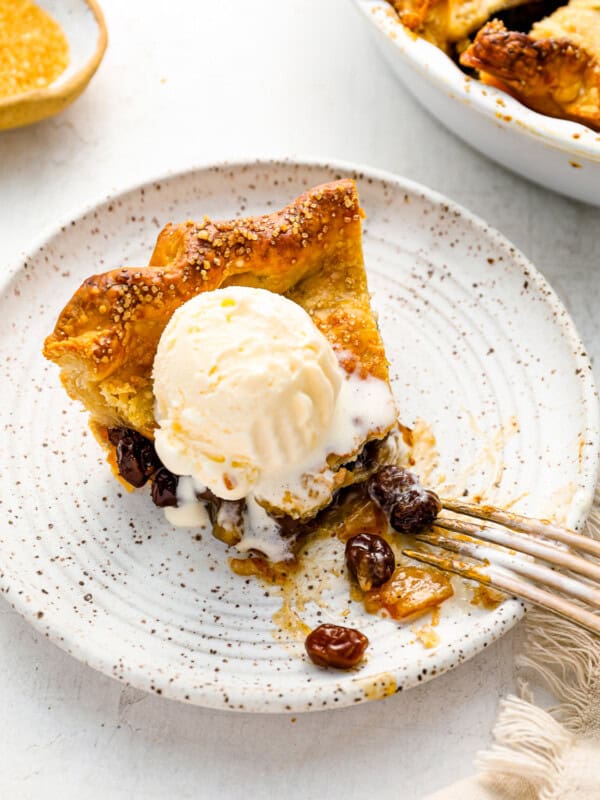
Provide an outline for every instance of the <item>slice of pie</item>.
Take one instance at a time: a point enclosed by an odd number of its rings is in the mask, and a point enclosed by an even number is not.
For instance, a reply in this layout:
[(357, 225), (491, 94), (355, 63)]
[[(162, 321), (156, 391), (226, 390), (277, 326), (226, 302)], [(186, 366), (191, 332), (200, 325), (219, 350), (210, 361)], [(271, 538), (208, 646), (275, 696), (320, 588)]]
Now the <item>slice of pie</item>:
[[(388, 377), (388, 365), (376, 319), (370, 304), (361, 243), (361, 211), (354, 180), (341, 180), (312, 188), (278, 213), (216, 223), (209, 219), (166, 226), (159, 236), (148, 267), (125, 267), (90, 277), (79, 288), (59, 316), (54, 332), (45, 340), (44, 355), (60, 366), (62, 383), (71, 397), (80, 401), (89, 412), (91, 429), (108, 452), (108, 460), (117, 475), (136, 488), (150, 480), (153, 498), (158, 506), (172, 507), (190, 503), (190, 499), (208, 503), (214, 534), (228, 543), (261, 550), (255, 537), (248, 535), (250, 499), (220, 497), (206, 487), (182, 482), (186, 476), (174, 474), (162, 465), (154, 447), (156, 420), (153, 367), (162, 333), (176, 311), (201, 294), (238, 286), (281, 294), (304, 310), (332, 348), (345, 379), (365, 392), (360, 411), (352, 421), (363, 428), (360, 440), (355, 437), (347, 450), (340, 446), (325, 454), (322, 465), (301, 475), (306, 494), (301, 502), (292, 491), (277, 499), (256, 496), (252, 504), (274, 524), (278, 536), (291, 541), (319, 525), (328, 506), (339, 504), (342, 491), (354, 484), (362, 484), (382, 466), (397, 463), (402, 445)], [(366, 495), (357, 493), (356, 508), (363, 507)]]

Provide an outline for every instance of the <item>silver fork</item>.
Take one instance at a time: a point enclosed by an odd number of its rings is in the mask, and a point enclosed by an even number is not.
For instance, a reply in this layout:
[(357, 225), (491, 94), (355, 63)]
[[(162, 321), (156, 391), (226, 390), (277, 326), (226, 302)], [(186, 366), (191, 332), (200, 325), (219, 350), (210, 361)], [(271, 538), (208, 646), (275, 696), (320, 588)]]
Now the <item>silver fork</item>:
[[(486, 505), (478, 505), (442, 498), (442, 508), (455, 514), (475, 518), (477, 522), (461, 520), (453, 516), (438, 516), (431, 529), (414, 536), (417, 540), (441, 549), (442, 553), (405, 548), (402, 552), (411, 558), (463, 576), (521, 598), (551, 611), (595, 633), (600, 634), (600, 614), (591, 609), (600, 609), (600, 563), (582, 557), (583, 552), (600, 559), (600, 542), (548, 522), (526, 517)], [(469, 559), (455, 558), (454, 553)]]

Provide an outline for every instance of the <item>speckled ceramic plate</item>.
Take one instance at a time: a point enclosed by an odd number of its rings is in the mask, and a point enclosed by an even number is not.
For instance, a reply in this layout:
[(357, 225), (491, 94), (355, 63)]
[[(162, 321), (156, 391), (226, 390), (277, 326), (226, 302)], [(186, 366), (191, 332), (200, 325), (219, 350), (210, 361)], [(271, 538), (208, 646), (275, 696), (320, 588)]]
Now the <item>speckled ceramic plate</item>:
[[(282, 206), (307, 187), (343, 175), (355, 175), (366, 214), (364, 243), (371, 288), (391, 363), (394, 387), (403, 421), (435, 435), (424, 450), (429, 481), (447, 493), (469, 492), (541, 516), (554, 516), (578, 527), (590, 506), (597, 471), (598, 405), (588, 360), (568, 314), (538, 272), (499, 234), (449, 201), (417, 185), (391, 175), (347, 165), (266, 162), (203, 168), (138, 187), (96, 206), (48, 236), (6, 280), (0, 306), (0, 359), (3, 388), (1, 417), (3, 463), (0, 480), (3, 521), (0, 538), (1, 586), (7, 600), (52, 641), (89, 665), (139, 688), (210, 707), (252, 711), (303, 711), (347, 705), (405, 689), (461, 663), (507, 631), (523, 613), (520, 603), (509, 599), (491, 612), (470, 604), (472, 590), (460, 584), (455, 597), (442, 606), (437, 646), (425, 649), (419, 628), (429, 620), (404, 625), (366, 614), (359, 603), (349, 601), (347, 579), (330, 567), (342, 559), (337, 540), (321, 541), (298, 582), (302, 589), (283, 598), (279, 589), (231, 574), (226, 547), (209, 536), (168, 526), (143, 491), (127, 495), (113, 479), (79, 409), (64, 396), (55, 366), (44, 361), (39, 350), (60, 309), (85, 276), (124, 264), (146, 264), (159, 229), (165, 222), (209, 215), (220, 218), (264, 212)], [(296, 613), (308, 625), (327, 620), (358, 626), (371, 638), (368, 661), (353, 673), (326, 671), (309, 664), (293, 631)]]

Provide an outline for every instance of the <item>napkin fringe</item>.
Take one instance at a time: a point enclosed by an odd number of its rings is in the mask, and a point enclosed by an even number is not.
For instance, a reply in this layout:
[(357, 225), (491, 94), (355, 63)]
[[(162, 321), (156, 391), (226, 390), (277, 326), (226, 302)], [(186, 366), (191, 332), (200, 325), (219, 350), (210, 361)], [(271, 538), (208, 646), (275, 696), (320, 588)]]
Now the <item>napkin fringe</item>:
[[(533, 704), (533, 695), (527, 682), (520, 681), (520, 697), (510, 696), (501, 703), (498, 720), (493, 730), (495, 745), (478, 756), (478, 766), (485, 781), (498, 785), (509, 776), (526, 781), (535, 791), (539, 800), (557, 800), (564, 797), (566, 757), (574, 743), (576, 734), (600, 736), (600, 649), (597, 637), (543, 610), (533, 609), (527, 614), (527, 642), (524, 654), (517, 659), (517, 666), (531, 677), (534, 683), (544, 686), (559, 702), (545, 711)], [(593, 538), (600, 539), (600, 492), (597, 488), (593, 509), (586, 524), (586, 533)]]
[(524, 655), (517, 658), (517, 666), (532, 676), (535, 681), (545, 687), (559, 702), (546, 710), (556, 719), (560, 720), (571, 732), (580, 733), (600, 732), (600, 648), (597, 637), (545, 612), (534, 610), (528, 622), (528, 639)]
[[(600, 735), (600, 648), (597, 636), (543, 610), (535, 608), (527, 614), (527, 638), (523, 654), (516, 659), (517, 667), (536, 682), (542, 685), (559, 701), (547, 710), (552, 716), (563, 723), (570, 732)], [(597, 488), (593, 507), (586, 524), (586, 532), (591, 538), (600, 539), (600, 490)], [(525, 683), (522, 690), (527, 691)]]
[(489, 750), (479, 755), (477, 764), (484, 778), (493, 782), (506, 776), (513, 776), (532, 784), (541, 800), (555, 800), (561, 796), (562, 776), (564, 768), (564, 757), (572, 744), (573, 736), (564, 727), (545, 711), (519, 697), (510, 696), (501, 703), (499, 716), (492, 733), (496, 742)]

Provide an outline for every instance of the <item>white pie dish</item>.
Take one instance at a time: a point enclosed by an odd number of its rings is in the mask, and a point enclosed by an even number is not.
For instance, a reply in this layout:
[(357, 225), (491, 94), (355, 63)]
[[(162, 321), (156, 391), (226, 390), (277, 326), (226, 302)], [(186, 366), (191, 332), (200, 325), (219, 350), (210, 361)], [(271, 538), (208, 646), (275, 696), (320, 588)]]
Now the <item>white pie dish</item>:
[(354, 0), (355, 5), (368, 26), (378, 50), (402, 83), (429, 112), (454, 133), (480, 152), (523, 177), (575, 199), (600, 206), (600, 134), (580, 124), (543, 115), (531, 110), (509, 95), (469, 77), (442, 51), (427, 41), (416, 36), (402, 25), (386, 0)]
[[(370, 284), (392, 367), (392, 381), (406, 424), (425, 417), (437, 437), (441, 473), (456, 491), (488, 489), (488, 499), (540, 516), (557, 516), (573, 526), (581, 526), (591, 504), (598, 466), (598, 402), (589, 363), (567, 312), (535, 268), (499, 234), (448, 200), (416, 184), (376, 170), (344, 164), (255, 162), (196, 169), (137, 187), (89, 209), (46, 236), (4, 281), (0, 317), (0, 363), (8, 402), (0, 406), (4, 468), (0, 476), (5, 521), (0, 532), (0, 586), (8, 601), (51, 640), (89, 665), (138, 688), (209, 707), (251, 711), (304, 711), (344, 706), (411, 687), (468, 659), (508, 630), (523, 614), (522, 604), (510, 598), (491, 612), (471, 605), (465, 593), (443, 604), (439, 646), (425, 650), (410, 624), (403, 625), (366, 614), (358, 603), (349, 603), (345, 576), (323, 589), (324, 609), (310, 603), (300, 612), (307, 623), (343, 620), (365, 631), (371, 640), (369, 659), (357, 672), (322, 671), (305, 660), (301, 641), (280, 633), (272, 618), (281, 608), (281, 598), (257, 581), (248, 582), (229, 571), (226, 546), (206, 535), (198, 542), (190, 531), (171, 528), (143, 491), (128, 496), (114, 480), (78, 406), (69, 402), (59, 384), (56, 367), (41, 358), (41, 344), (65, 301), (87, 275), (124, 264), (146, 263), (162, 221), (202, 217), (227, 218), (279, 208), (308, 187), (342, 176), (355, 176), (366, 215), (364, 245)], [(324, 558), (341, 558), (334, 539)], [(332, 578), (327, 559), (314, 573)]]

